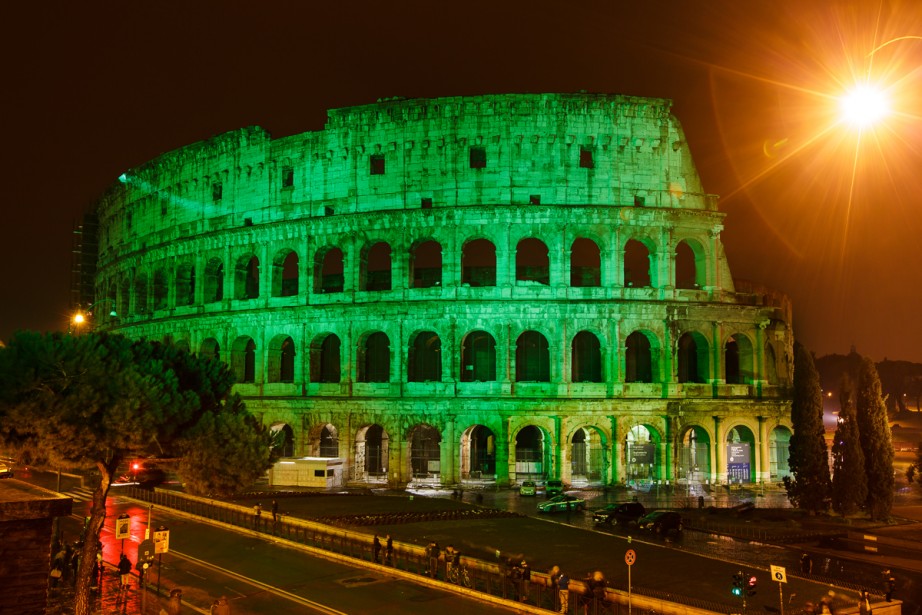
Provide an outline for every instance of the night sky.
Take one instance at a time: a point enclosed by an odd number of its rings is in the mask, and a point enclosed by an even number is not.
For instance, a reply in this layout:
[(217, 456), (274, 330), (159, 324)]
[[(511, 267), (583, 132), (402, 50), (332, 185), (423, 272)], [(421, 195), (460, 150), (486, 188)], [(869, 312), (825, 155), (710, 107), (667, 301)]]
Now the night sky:
[[(373, 103), (384, 96), (431, 97), (518, 92), (605, 92), (673, 99), (707, 192), (720, 195), (720, 209), (728, 214), (722, 237), (734, 277), (754, 281), (787, 294), (793, 300), (795, 336), (818, 355), (856, 351), (874, 358), (922, 361), (922, 112), (922, 2), (758, 0), (607, 1), (321, 2), (14, 2), (0, 8), (3, 126), (2, 284), (0, 288), (0, 340), (18, 329), (59, 330), (68, 327), (72, 225), (120, 174), (163, 153), (247, 125), (260, 125), (277, 137), (323, 128), (326, 109)], [(872, 80), (886, 85), (894, 112), (884, 123), (860, 133), (839, 122), (835, 97), (870, 73)]]

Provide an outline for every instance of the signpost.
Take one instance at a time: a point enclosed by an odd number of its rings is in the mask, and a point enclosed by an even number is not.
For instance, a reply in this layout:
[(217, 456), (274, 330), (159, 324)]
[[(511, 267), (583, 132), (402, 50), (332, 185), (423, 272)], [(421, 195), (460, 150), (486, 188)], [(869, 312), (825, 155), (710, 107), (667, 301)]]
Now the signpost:
[(121, 553), (124, 554), (124, 539), (129, 538), (130, 536), (130, 515), (123, 513), (117, 517), (115, 525), (115, 538), (121, 541)]
[(169, 530), (165, 526), (161, 525), (153, 533), (154, 552), (158, 555), (158, 571), (157, 590), (158, 596), (160, 589), (160, 581), (162, 565), (162, 554), (169, 552)]
[(625, 554), (625, 562), (628, 567), (628, 615), (631, 615), (632, 604), (631, 585), (631, 569), (636, 560), (636, 552), (632, 549), (628, 549)]
[(779, 583), (779, 605), (780, 609), (779, 611), (780, 615), (784, 615), (783, 610), (784, 605), (782, 584), (786, 582), (786, 571), (784, 567), (772, 565), (770, 567), (771, 578)]

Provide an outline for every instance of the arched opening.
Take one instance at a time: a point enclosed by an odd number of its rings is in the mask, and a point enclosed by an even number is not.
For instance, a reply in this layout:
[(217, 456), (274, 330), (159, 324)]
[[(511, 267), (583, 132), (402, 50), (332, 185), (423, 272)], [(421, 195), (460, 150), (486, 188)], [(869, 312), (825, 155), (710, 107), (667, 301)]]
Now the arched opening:
[(217, 361), (220, 361), (220, 346), (215, 338), (207, 338), (202, 342), (199, 353), (201, 358)]
[(154, 272), (153, 281), (153, 307), (156, 311), (168, 308), (168, 291), (166, 275), (163, 269), (158, 269)]
[(535, 238), (528, 238), (520, 241), (516, 248), (516, 282), (535, 283), (547, 286), (549, 282), (549, 259), (547, 246), (541, 241)]
[(605, 445), (602, 433), (595, 428), (586, 426), (576, 429), (570, 441), (571, 484), (578, 485), (584, 485), (595, 484), (604, 482), (605, 474)]
[(593, 333), (586, 331), (581, 331), (574, 338), (572, 342), (571, 355), (572, 381), (576, 383), (583, 382), (602, 382), (602, 359), (599, 339)]
[(660, 479), (659, 434), (644, 425), (636, 425), (629, 430), (625, 438), (625, 460), (626, 478), (630, 487), (642, 490), (648, 490), (653, 483)]
[(392, 265), (391, 260), (391, 248), (386, 242), (378, 242), (366, 250), (363, 255), (360, 276), (360, 290), (369, 291), (382, 291), (391, 290)]
[(329, 423), (314, 425), (311, 429), (309, 435), (309, 446), (310, 456), (328, 458), (335, 458), (340, 457), (339, 450), (339, 446), (338, 431), (335, 426)]
[(270, 431), (272, 438), (272, 448), (274, 453), (278, 453), (279, 458), (289, 458), (294, 457), (294, 434), (292, 429), (288, 424), (282, 423), (275, 423), (270, 427)]
[(541, 480), (545, 478), (548, 467), (546, 460), (549, 453), (546, 449), (544, 435), (540, 429), (532, 425), (524, 427), (516, 434), (515, 443), (515, 464), (516, 480)]
[(764, 360), (765, 364), (765, 380), (771, 385), (777, 385), (779, 382), (776, 356), (772, 345), (766, 341), (764, 346), (765, 352)]
[(677, 479), (683, 479), (690, 484), (702, 484), (708, 481), (711, 475), (710, 458), (710, 441), (707, 431), (699, 426), (690, 426), (680, 435), (680, 443)]
[(574, 287), (597, 287), (601, 285), (601, 262), (600, 249), (594, 241), (584, 238), (577, 238), (572, 245), (571, 254), (570, 285)]
[(442, 252), (440, 244), (431, 240), (420, 243), (411, 252), (411, 275), (413, 288), (427, 288), (442, 285)]
[(260, 292), (259, 275), (259, 259), (254, 255), (249, 255), (240, 258), (237, 262), (235, 270), (235, 299), (240, 300), (254, 299), (259, 297)]
[(277, 383), (290, 383), (294, 382), (294, 376), (295, 346), (291, 337), (287, 336), (276, 336), (270, 343), (269, 349), (268, 382)]
[(315, 383), (337, 383), (341, 381), (341, 342), (339, 337), (334, 334), (328, 334), (314, 339), (310, 351), (310, 382)]
[(465, 243), (462, 249), (462, 257), (461, 261), (462, 271), (462, 284), (466, 284), (472, 287), (487, 287), (496, 286), (496, 250), (494, 244), (485, 239), (476, 239)]
[(357, 472), (356, 479), (371, 482), (386, 482), (387, 476), (387, 462), (389, 454), (389, 436), (382, 426), (374, 424), (358, 430), (356, 435), (355, 448), (355, 465)]
[(725, 345), (724, 357), (725, 371), (725, 381), (729, 384), (751, 384), (754, 380), (753, 364), (754, 360), (752, 345), (746, 336), (737, 334), (730, 338)]
[(297, 296), (299, 291), (299, 259), (297, 254), (293, 251), (289, 249), (278, 251), (273, 261), (272, 280), (272, 296), (278, 297)]
[(223, 300), (224, 296), (224, 270), (223, 263), (220, 259), (212, 258), (208, 262), (205, 269), (204, 303), (213, 303)]
[(787, 428), (783, 426), (778, 426), (773, 429), (770, 434), (769, 446), (770, 462), (770, 480), (773, 482), (782, 480), (786, 477), (791, 475), (789, 463), (789, 449), (792, 432)]
[(625, 381), (629, 383), (653, 383), (656, 372), (650, 339), (642, 331), (636, 331), (627, 336), (625, 347)]
[(526, 331), (519, 336), (516, 343), (516, 382), (550, 382), (549, 367), (549, 346), (546, 338), (542, 334), (535, 331)]
[(138, 315), (146, 315), (149, 313), (148, 304), (148, 285), (147, 276), (143, 274), (139, 274), (135, 279), (134, 288), (134, 313)]
[(188, 306), (193, 305), (195, 296), (195, 271), (192, 263), (183, 263), (177, 267), (175, 280), (176, 302), (176, 306)]
[(417, 426), (412, 429), (409, 442), (410, 448), (410, 462), (412, 475), (415, 480), (432, 481), (437, 482), (440, 475), (440, 453), (441, 435), (438, 430), (431, 426), (423, 424)]
[(482, 425), (476, 425), (466, 429), (461, 438), (461, 475), (463, 479), (486, 479), (495, 480), (496, 454), (496, 443), (494, 433), (488, 428)]
[(375, 332), (366, 337), (360, 349), (360, 355), (358, 359), (358, 381), (370, 383), (375, 382), (390, 382), (390, 350), (388, 337), (383, 332)]
[(675, 263), (675, 282), (676, 288), (683, 289), (699, 289), (704, 286), (703, 281), (704, 265), (703, 260), (703, 256), (699, 258), (698, 253), (704, 251), (693, 249), (689, 242), (683, 240), (676, 246)]
[(490, 382), (496, 380), (496, 343), (492, 335), (483, 331), (474, 331), (463, 337), (461, 352), (461, 382)]
[(707, 383), (709, 378), (709, 367), (707, 342), (702, 335), (694, 332), (689, 332), (682, 335), (679, 339), (677, 347), (677, 362), (678, 366), (677, 377), (679, 383)]
[(407, 376), (408, 382), (441, 382), (441, 344), (439, 336), (435, 332), (425, 331), (417, 334), (414, 338), (410, 347), (407, 365)]
[(334, 247), (316, 252), (314, 268), (314, 293), (326, 293), (343, 292), (344, 286), (344, 258), (342, 250)]
[(232, 350), (232, 363), (231, 367), (238, 383), (255, 383), (256, 349), (255, 342), (249, 337), (244, 336), (237, 339), (234, 343)]
[(643, 243), (634, 239), (630, 239), (625, 243), (624, 258), (624, 286), (629, 287), (640, 288), (652, 286), (653, 281), (652, 270), (652, 256), (648, 247)]
[(753, 432), (747, 426), (739, 425), (729, 430), (727, 437), (727, 471), (728, 481), (732, 483), (749, 483), (755, 481), (755, 440)]

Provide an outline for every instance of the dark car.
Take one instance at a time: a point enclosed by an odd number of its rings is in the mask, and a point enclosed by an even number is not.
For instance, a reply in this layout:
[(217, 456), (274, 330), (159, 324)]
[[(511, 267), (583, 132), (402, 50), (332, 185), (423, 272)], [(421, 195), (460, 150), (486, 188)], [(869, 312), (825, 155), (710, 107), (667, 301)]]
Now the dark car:
[(661, 535), (665, 535), (670, 531), (681, 532), (683, 528), (683, 520), (679, 513), (671, 511), (654, 511), (641, 518), (638, 522), (638, 527)]
[(165, 482), (167, 478), (166, 472), (162, 468), (149, 464), (145, 464), (136, 462), (131, 465), (128, 473), (121, 476), (113, 482), (117, 485), (137, 485), (142, 488), (151, 489)]
[(12, 465), (5, 462), (0, 462), (0, 478), (11, 478), (14, 476), (13, 472)]
[(562, 481), (558, 480), (547, 480), (545, 488), (545, 497), (550, 498), (562, 494), (564, 490)]
[(640, 502), (629, 502), (618, 504), (610, 504), (599, 510), (594, 511), (593, 520), (596, 524), (601, 523), (624, 526), (635, 523), (646, 514), (646, 509)]

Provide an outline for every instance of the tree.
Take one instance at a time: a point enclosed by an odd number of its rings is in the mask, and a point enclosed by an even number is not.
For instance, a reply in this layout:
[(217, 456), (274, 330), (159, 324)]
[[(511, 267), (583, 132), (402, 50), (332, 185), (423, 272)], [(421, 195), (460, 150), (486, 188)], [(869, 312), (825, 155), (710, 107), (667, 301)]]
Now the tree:
[[(94, 333), (76, 336), (22, 332), (15, 335), (0, 353), (0, 442), (14, 449), (31, 451), (33, 457), (63, 468), (97, 468), (100, 478), (94, 494), (77, 576), (75, 615), (86, 615), (89, 611), (89, 587), (97, 550), (97, 540), (105, 519), (107, 494), (120, 466), (131, 457), (153, 454), (170, 457), (187, 455), (200, 463), (181, 463), (180, 475), (195, 491), (227, 493), (250, 483), (270, 466), (270, 434), (246, 412), (239, 399), (229, 395), (234, 380), (224, 363), (198, 358), (169, 344), (130, 340), (122, 336)], [(232, 441), (234, 448), (221, 448)]]
[(847, 373), (843, 373), (840, 381), (839, 392), (840, 408), (838, 418), (838, 426), (835, 434), (833, 448), (833, 471), (832, 504), (835, 511), (843, 515), (855, 514), (865, 503), (867, 498), (867, 482), (864, 453), (861, 447), (860, 434), (855, 411), (855, 387), (854, 382)]
[(801, 344), (795, 343), (794, 373), (793, 380), (794, 393), (791, 413), (793, 432), (789, 446), (789, 465), (792, 475), (784, 478), (784, 482), (789, 499), (793, 504), (814, 514), (826, 509), (831, 489), (826, 441), (823, 423), (823, 403), (819, 377), (810, 354)]
[(888, 518), (892, 508), (894, 496), (894, 474), (893, 469), (894, 453), (885, 403), (881, 393), (881, 385), (875, 365), (871, 359), (864, 357), (858, 372), (856, 398), (856, 412), (861, 444), (866, 464), (868, 489), (867, 500), (867, 508), (872, 520), (884, 520)]

